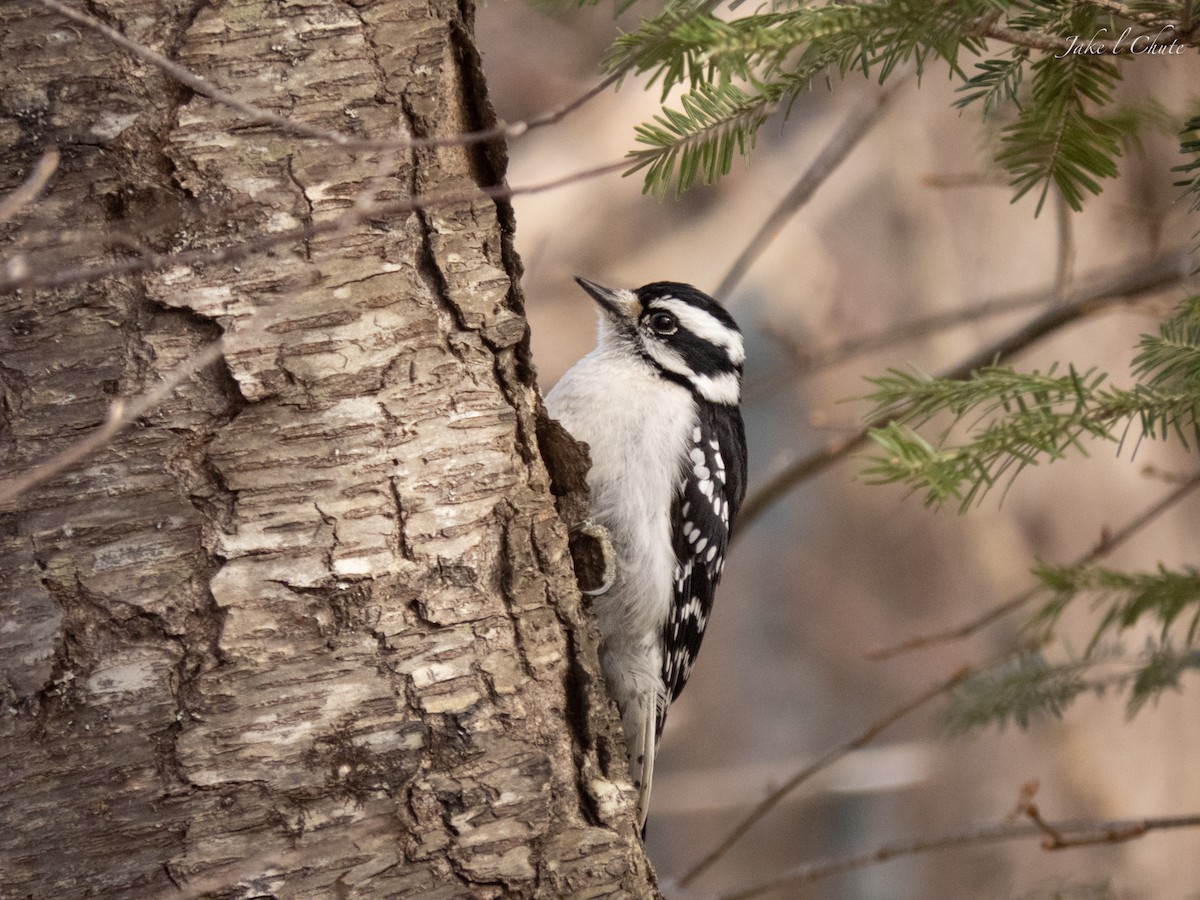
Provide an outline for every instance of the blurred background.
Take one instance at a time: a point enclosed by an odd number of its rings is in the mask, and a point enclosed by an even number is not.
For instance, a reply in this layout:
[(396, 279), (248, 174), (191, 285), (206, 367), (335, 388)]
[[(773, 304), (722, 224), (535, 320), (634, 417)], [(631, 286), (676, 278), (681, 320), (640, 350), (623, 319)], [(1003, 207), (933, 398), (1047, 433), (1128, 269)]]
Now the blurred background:
[[(685, 890), (672, 884), (772, 788), (965, 664), (981, 664), (1015, 647), (1022, 616), (1010, 616), (969, 639), (873, 662), (870, 651), (971, 619), (1030, 586), (1034, 562), (1069, 563), (1172, 489), (1163, 473), (1191, 474), (1195, 459), (1177, 447), (1145, 444), (1136, 451), (1096, 445), (1091, 456), (1029, 470), (966, 514), (930, 510), (903, 489), (864, 484), (864, 453), (800, 484), (741, 532), (728, 564), (705, 645), (687, 689), (671, 710), (655, 776), (648, 848), (668, 898), (714, 897), (759, 883), (804, 862), (975, 829), (1009, 817), (1026, 782), (1039, 781), (1038, 804), (1046, 818), (1174, 816), (1200, 811), (1200, 684), (1188, 682), (1127, 724), (1122, 698), (1084, 697), (1062, 719), (948, 739), (936, 724), (939, 700), (911, 715), (792, 794), (717, 865)], [(730, 304), (748, 338), (745, 414), (751, 451), (751, 491), (792, 460), (851, 433), (864, 421), (866, 378), (892, 367), (947, 368), (1033, 316), (1041, 307), (961, 325), (806, 375), (795, 374), (794, 358), (937, 312), (964, 310), (1023, 292), (1050, 293), (1064, 259), (1072, 282), (1188, 244), (1197, 228), (1173, 185), (1179, 138), (1162, 131), (1126, 153), (1120, 178), (1064, 226), (1052, 203), (1035, 219), (1036, 197), (1012, 205), (1006, 180), (991, 168), (988, 135), (975, 107), (959, 114), (944, 65), (933, 64), (921, 84), (907, 82), (860, 145), (765, 251), (731, 295)], [(759, 227), (855, 105), (880, 89), (859, 79), (802, 97), (789, 118), (764, 125), (750, 165), (740, 160), (722, 183), (661, 202), (641, 194), (641, 178), (610, 175), (514, 200), (534, 354), (543, 391), (594, 344), (595, 313), (572, 275), (619, 287), (676, 279), (713, 292)], [(1140, 840), (1050, 853), (1034, 839), (915, 856), (767, 894), (772, 897), (869, 898), (1200, 897), (1200, 830), (1151, 833)], [(535, 117), (582, 94), (599, 80), (599, 61), (617, 31), (610, 7), (555, 12), (496, 2), (478, 12), (478, 38), (494, 106), (507, 122)], [(520, 187), (615, 161), (635, 146), (633, 128), (659, 110), (659, 92), (629, 80), (555, 124), (511, 142), (510, 184)], [(1139, 333), (1150, 331), (1185, 293), (1177, 287), (1075, 324), (1023, 351), (1013, 364), (1025, 370), (1061, 361), (1107, 370), (1124, 385)], [(1200, 497), (1191, 496), (1106, 560), (1134, 570), (1196, 561)], [(1124, 99), (1153, 96), (1181, 122), (1200, 77), (1195, 53), (1127, 64)], [(1091, 633), (1082, 621), (1061, 630), (1062, 646), (1081, 653)]]

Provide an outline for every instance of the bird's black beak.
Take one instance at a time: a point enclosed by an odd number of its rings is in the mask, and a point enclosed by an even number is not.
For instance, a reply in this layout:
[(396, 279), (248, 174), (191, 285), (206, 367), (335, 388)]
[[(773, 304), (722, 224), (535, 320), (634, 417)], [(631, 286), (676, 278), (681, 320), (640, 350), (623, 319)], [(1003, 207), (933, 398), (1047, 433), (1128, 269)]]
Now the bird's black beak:
[(641, 310), (641, 305), (632, 291), (624, 289), (617, 289), (609, 288), (583, 278), (576, 276), (575, 281), (616, 321), (636, 319)]

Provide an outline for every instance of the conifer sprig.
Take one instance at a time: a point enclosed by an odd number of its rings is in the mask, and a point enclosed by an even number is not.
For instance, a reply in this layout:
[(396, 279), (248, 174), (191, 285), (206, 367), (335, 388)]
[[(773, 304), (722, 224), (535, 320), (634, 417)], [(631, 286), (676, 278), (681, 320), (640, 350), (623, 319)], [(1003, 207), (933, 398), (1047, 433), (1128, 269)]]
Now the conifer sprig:
[[(690, 150), (721, 159), (728, 148), (747, 155), (763, 119), (742, 116), (742, 105), (736, 104), (719, 120), (697, 100), (710, 99), (736, 84), (756, 107), (788, 114), (795, 99), (815, 81), (846, 77), (851, 71), (884, 82), (900, 65), (911, 62), (919, 75), (937, 59), (961, 82), (959, 108), (978, 103), (986, 116), (1010, 110), (1016, 119), (1003, 129), (996, 159), (1011, 175), (1015, 198), (1039, 190), (1039, 212), (1050, 189), (1058, 189), (1075, 210), (1117, 172), (1122, 136), (1112, 117), (1113, 92), (1125, 65), (1136, 57), (1127, 50), (1134, 38), (1149, 40), (1166, 27), (1179, 28), (1175, 4), (1143, 4), (1123, 19), (1114, 14), (1113, 4), (1072, 0), (966, 0), (947, 4), (922, 0), (819, 0), (815, 3), (785, 0), (748, 15), (716, 14), (709, 0), (669, 0), (661, 12), (617, 39), (605, 62), (610, 71), (643, 73), (661, 90), (664, 105), (675, 88), (685, 88), (685, 97), (639, 128), (635, 170), (645, 170), (644, 190), (660, 195), (685, 189), (696, 180), (681, 178), (691, 167), (654, 164), (653, 156), (673, 153), (673, 144), (644, 140), (666, 120), (689, 136)], [(1123, 35), (1125, 25), (1132, 28), (1123, 52), (1068, 53), (1074, 42), (1096, 34)], [(974, 75), (964, 71), (963, 56), (976, 58)], [(728, 164), (708, 170), (714, 180), (728, 171)], [(1183, 43), (1196, 43), (1192, 32), (1178, 32)]]
[(1061, 718), (1073, 702), (1085, 695), (1126, 694), (1126, 716), (1131, 718), (1166, 689), (1179, 689), (1183, 674), (1200, 668), (1200, 649), (1163, 642), (1148, 641), (1141, 653), (1130, 655), (1114, 644), (1098, 648), (1086, 656), (1050, 662), (1041, 651), (1030, 651), (993, 668), (972, 675), (952, 692), (940, 716), (941, 726), (953, 735), (992, 725), (1002, 729), (1011, 723), (1024, 729), (1045, 718)]
[(1080, 695), (1097, 687), (1087, 676), (1094, 663), (1081, 661), (1052, 664), (1040, 652), (1034, 651), (1022, 655), (1000, 666), (973, 675), (954, 691), (941, 715), (941, 725), (952, 734), (958, 734), (989, 725), (996, 725), (1003, 729), (1010, 721), (1023, 729), (1041, 717), (1060, 718), (1067, 707)]
[[(674, 148), (658, 133), (666, 121), (670, 130), (690, 134), (689, 149), (721, 159), (725, 148), (736, 148), (744, 155), (753, 145), (753, 133), (764, 119), (742, 117), (744, 106), (788, 112), (793, 101), (819, 77), (856, 71), (884, 81), (898, 66), (912, 60), (920, 73), (931, 57), (940, 58), (961, 75), (958, 59), (963, 48), (977, 55), (983, 48), (983, 39), (971, 30), (972, 24), (999, 8), (994, 0), (972, 0), (951, 4), (928, 3), (923, 0), (888, 0), (876, 3), (779, 4), (774, 10), (724, 21), (696, 0), (674, 0), (658, 16), (644, 21), (637, 31), (619, 37), (605, 62), (609, 70), (648, 74), (650, 83), (660, 86), (664, 102), (675, 87), (687, 86), (679, 107), (665, 107), (655, 120), (636, 129), (639, 142), (650, 145), (631, 154), (646, 171), (644, 189), (657, 195), (686, 189), (695, 180), (682, 177), (690, 167), (654, 166), (653, 156), (670, 154)], [(734, 84), (745, 94), (744, 103), (732, 104), (722, 120), (702, 103), (719, 97)], [(728, 165), (711, 170), (714, 179), (728, 172)], [(723, 143), (732, 133), (733, 143)], [(646, 140), (652, 132), (658, 140)]]
[(699, 180), (709, 185), (730, 171), (735, 150), (744, 156), (754, 143), (758, 129), (774, 110), (778, 101), (773, 93), (761, 92), (750, 94), (732, 84), (716, 85), (699, 84), (694, 91), (682, 96), (680, 110), (665, 108), (652, 122), (637, 126), (637, 140), (647, 147), (629, 153), (632, 163), (627, 174), (647, 168), (646, 185), (659, 197), (674, 184), (677, 191), (683, 191)]
[(1120, 130), (1110, 122), (1088, 112), (1089, 108), (1106, 108), (1111, 102), (1113, 88), (1119, 76), (1116, 66), (1102, 57), (1072, 55), (1061, 59), (1048, 55), (1031, 64), (1032, 90), (1028, 102), (1020, 106), (1016, 122), (1004, 128), (996, 161), (1011, 174), (1015, 200), (1040, 187), (1036, 212), (1041, 212), (1051, 186), (1056, 186), (1067, 203), (1076, 211), (1082, 209), (1085, 193), (1100, 194), (1100, 179), (1113, 178), (1118, 174), (1117, 161), (1121, 154)]
[(1160, 630), (1158, 644), (1168, 644), (1174, 626), (1185, 619), (1187, 623), (1182, 636), (1185, 647), (1194, 645), (1200, 625), (1200, 571), (1190, 565), (1174, 570), (1161, 566), (1151, 572), (1129, 573), (1092, 565), (1073, 567), (1039, 566), (1033, 573), (1053, 596), (1044, 604), (1035, 621), (1042, 625), (1052, 625), (1058, 621), (1067, 607), (1080, 595), (1088, 594), (1104, 612), (1089, 644), (1087, 654), (1091, 656), (1104, 638), (1115, 638), (1146, 620), (1153, 620)]
[[(1184, 188), (1183, 197), (1185, 201), (1190, 202), (1190, 209), (1193, 213), (1200, 210), (1200, 115), (1195, 115), (1185, 123), (1180, 148), (1183, 155), (1191, 157), (1189, 161), (1173, 168), (1172, 171), (1181, 173), (1184, 177), (1175, 183), (1177, 187)], [(1200, 239), (1200, 229), (1196, 235)], [(1200, 244), (1196, 247), (1200, 251)]]
[[(1132, 368), (1140, 383), (1128, 389), (1109, 386), (1107, 375), (1093, 370), (1080, 373), (1071, 365), (1063, 375), (1054, 366), (1046, 372), (1020, 373), (1009, 367), (981, 368), (964, 380), (935, 378), (923, 373), (891, 370), (884, 376), (868, 379), (875, 389), (866, 397), (876, 405), (870, 418), (887, 423), (870, 433), (883, 454), (874, 456), (864, 474), (872, 483), (902, 483), (924, 492), (927, 505), (941, 506), (953, 500), (964, 510), (982, 498), (1006, 473), (1014, 475), (1028, 465), (1061, 459), (1072, 452), (1087, 456), (1089, 439), (1120, 443), (1131, 425), (1139, 429), (1137, 438), (1162, 439), (1175, 435), (1185, 447), (1200, 446), (1200, 299), (1192, 298), (1160, 326), (1158, 335), (1143, 335)], [(936, 439), (924, 437), (916, 430), (936, 419), (942, 423)]]

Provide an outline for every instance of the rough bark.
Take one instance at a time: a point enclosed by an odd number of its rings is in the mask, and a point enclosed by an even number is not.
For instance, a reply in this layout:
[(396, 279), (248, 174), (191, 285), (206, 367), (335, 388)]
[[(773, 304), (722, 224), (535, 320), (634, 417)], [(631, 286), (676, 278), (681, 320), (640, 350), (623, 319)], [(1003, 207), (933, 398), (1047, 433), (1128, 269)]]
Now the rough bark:
[[(653, 878), (632, 826), (614, 717), (596, 675), (595, 635), (574, 583), (566, 538), (535, 436), (536, 400), (506, 205), (475, 201), (410, 213), (259, 254), (231, 266), (186, 267), (0, 297), (0, 462), (10, 474), (62, 448), (102, 421), (113, 398), (134, 395), (223, 333), (227, 355), (83, 466), (59, 475), (0, 514), (0, 700), (0, 896), (277, 896), (526, 897), (654, 895)], [(127, 234), (158, 252), (209, 246), (341, 215), (371, 184), (384, 197), (471, 189), (503, 178), (503, 148), (351, 153), (256, 125), (43, 9), (5, 3), (0, 17), (0, 191), (12, 190), (47, 146), (59, 147), (63, 163), (45, 199), (0, 233), (36, 270), (76, 252), (36, 247), (40, 231)], [(456, 134), (491, 120), (471, 36), (471, 8), (453, 3), (99, 0), (90, 12), (248, 101), (308, 123), (377, 137)], [(120, 245), (89, 249), (91, 261), (136, 253)]]

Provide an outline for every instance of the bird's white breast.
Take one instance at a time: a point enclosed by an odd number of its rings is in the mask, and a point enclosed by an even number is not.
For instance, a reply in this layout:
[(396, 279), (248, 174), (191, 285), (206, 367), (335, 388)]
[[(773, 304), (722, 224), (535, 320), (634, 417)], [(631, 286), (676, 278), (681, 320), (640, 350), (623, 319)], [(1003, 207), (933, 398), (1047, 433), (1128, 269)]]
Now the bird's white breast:
[(670, 511), (682, 477), (681, 467), (696, 416), (695, 402), (688, 389), (664, 379), (641, 358), (622, 347), (601, 345), (573, 366), (546, 397), (547, 409), (576, 438), (590, 445), (592, 468), (588, 477), (593, 518), (609, 530), (617, 557), (616, 580), (608, 593), (595, 599), (603, 638), (624, 642), (629, 635), (658, 636), (666, 621), (672, 594), (675, 561), (670, 530)]

